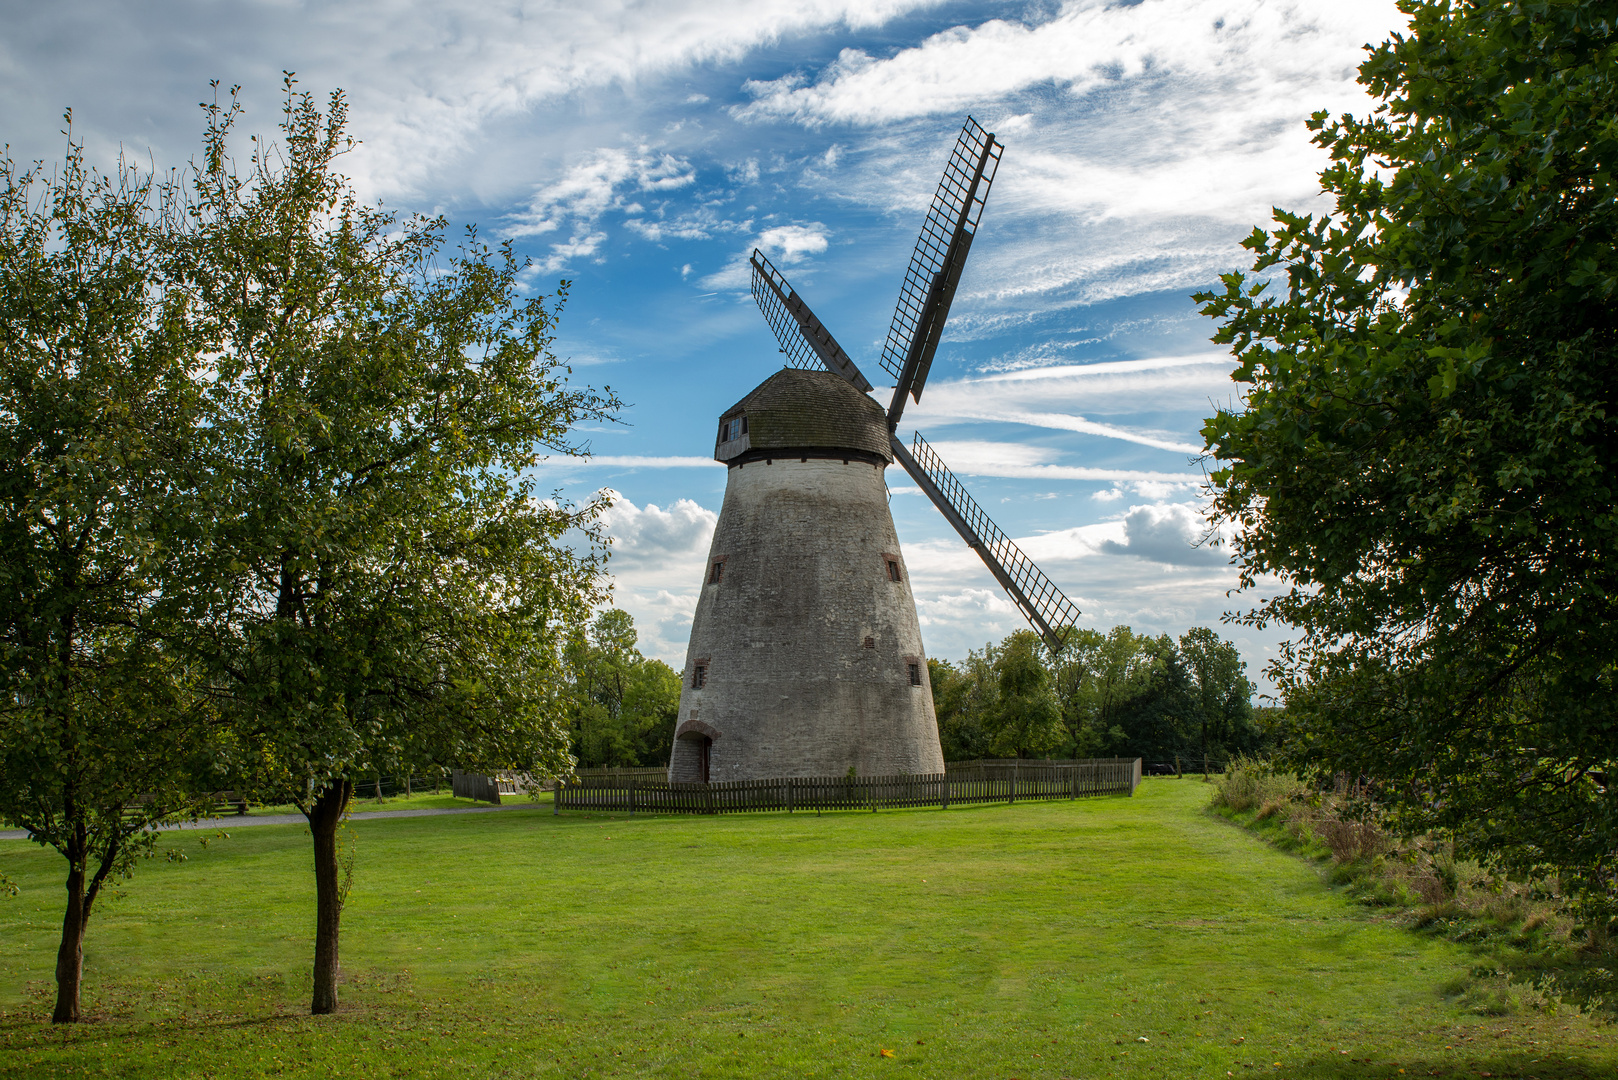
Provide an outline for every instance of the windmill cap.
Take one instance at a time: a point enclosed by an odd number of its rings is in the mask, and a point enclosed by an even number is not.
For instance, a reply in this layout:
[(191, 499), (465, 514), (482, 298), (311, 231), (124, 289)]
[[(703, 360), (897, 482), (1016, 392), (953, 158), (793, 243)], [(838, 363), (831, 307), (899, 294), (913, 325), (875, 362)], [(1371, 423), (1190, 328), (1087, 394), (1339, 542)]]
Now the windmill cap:
[[(715, 459), (734, 465), (772, 456), (853, 457), (887, 464), (892, 462), (886, 416), (881, 406), (835, 373), (786, 368), (775, 373), (721, 416)], [(746, 418), (746, 431), (738, 431), (731, 421)]]

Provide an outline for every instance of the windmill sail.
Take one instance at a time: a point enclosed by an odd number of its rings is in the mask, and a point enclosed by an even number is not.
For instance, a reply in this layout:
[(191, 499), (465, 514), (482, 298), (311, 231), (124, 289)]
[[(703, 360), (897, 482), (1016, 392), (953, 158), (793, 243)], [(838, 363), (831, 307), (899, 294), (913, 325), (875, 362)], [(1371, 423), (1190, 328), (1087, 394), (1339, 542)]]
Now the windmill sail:
[(940, 182), (908, 268), (883, 353), (882, 368), (897, 381), (889, 413), (889, 427), (896, 425), (903, 411), (906, 393), (918, 402), (1004, 147), (969, 116)]
[(818, 370), (823, 366), (842, 377), (864, 393), (873, 388), (835, 339), (762, 252), (755, 248), (750, 259), (752, 270), (752, 294), (781, 345), (789, 367)]
[(992, 521), (918, 432), (913, 437), (913, 455), (896, 436), (890, 434), (890, 445), (897, 459), (964, 539), (974, 549), (1054, 653), (1058, 653), (1081, 612), (1025, 553)]

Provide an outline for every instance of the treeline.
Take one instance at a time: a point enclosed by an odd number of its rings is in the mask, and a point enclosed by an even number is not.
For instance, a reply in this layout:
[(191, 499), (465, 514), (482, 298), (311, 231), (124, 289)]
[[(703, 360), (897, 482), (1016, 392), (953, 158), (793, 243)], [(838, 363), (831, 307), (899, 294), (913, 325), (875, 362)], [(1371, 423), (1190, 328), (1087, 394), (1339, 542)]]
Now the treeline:
[(1272, 710), (1254, 709), (1254, 687), (1236, 647), (1205, 627), (1193, 628), (1177, 640), (1166, 634), (1154, 637), (1120, 626), (1105, 634), (1091, 630), (1074, 630), (1060, 654), (1053, 656), (1038, 635), (1025, 629), (971, 654), (961, 663), (929, 659), (929, 671), (945, 760), (985, 757), (1140, 757), (1149, 762), (1172, 762), (1177, 756), (1189, 767), (1206, 757), (1217, 762), (1236, 754), (1262, 752), (1275, 737)]
[(579, 767), (664, 766), (668, 762), (678, 716), (682, 677), (663, 661), (644, 657), (637, 648), (638, 635), (631, 616), (620, 609), (608, 609), (597, 615), (588, 628), (571, 634), (565, 652), (568, 710), (573, 753)]

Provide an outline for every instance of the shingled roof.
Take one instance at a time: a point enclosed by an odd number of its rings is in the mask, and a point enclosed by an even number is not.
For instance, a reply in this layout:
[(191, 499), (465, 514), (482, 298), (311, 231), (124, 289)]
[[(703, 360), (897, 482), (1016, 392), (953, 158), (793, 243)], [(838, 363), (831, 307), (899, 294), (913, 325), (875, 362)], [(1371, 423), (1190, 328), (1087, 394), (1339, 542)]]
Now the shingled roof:
[(728, 421), (745, 415), (748, 429), (741, 437), (716, 443), (716, 459), (726, 462), (744, 453), (774, 450), (845, 450), (880, 456), (885, 461), (892, 462), (885, 412), (880, 405), (834, 373), (784, 368), (774, 374), (721, 416), (721, 437), (725, 434)]

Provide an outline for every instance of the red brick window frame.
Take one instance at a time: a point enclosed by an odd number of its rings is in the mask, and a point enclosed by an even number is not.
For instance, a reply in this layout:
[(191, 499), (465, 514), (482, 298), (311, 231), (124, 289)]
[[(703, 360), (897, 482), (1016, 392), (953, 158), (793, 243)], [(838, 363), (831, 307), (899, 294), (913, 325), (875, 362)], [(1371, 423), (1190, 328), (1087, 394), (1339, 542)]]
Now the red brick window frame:
[(884, 552), (882, 556), (885, 574), (890, 581), (900, 584), (904, 579), (903, 564), (897, 554)]
[(698, 658), (693, 661), (689, 678), (690, 688), (699, 690), (705, 687), (711, 662), (709, 658)]
[(906, 656), (904, 659), (906, 678), (909, 685), (916, 688), (927, 688), (927, 668), (925, 658), (918, 656)]
[(710, 558), (709, 568), (705, 584), (722, 584), (725, 566), (728, 556), (721, 555)]

